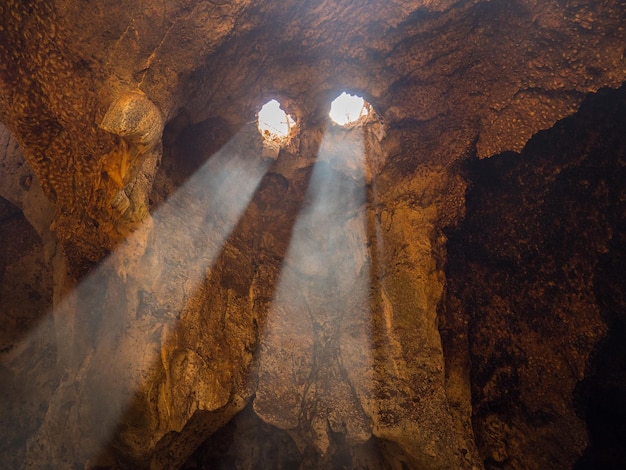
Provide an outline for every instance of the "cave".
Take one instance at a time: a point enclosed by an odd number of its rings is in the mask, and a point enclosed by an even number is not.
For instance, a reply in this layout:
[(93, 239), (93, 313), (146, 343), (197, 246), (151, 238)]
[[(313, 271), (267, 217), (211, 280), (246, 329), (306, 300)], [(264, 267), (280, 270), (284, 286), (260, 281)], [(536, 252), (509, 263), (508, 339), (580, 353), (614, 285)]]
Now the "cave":
[(10, 469), (366, 469), (370, 470), (623, 469), (626, 455), (626, 4), (621, 0), (453, 0), (283, 1), (269, 0), (125, 2), (106, 0), (5, 0), (0, 8), (0, 467)]

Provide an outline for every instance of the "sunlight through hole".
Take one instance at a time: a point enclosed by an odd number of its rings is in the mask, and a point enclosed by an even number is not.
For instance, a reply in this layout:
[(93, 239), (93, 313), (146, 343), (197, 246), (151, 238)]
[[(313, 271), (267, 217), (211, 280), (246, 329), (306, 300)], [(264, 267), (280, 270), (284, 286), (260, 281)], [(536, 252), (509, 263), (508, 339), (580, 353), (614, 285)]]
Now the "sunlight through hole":
[(258, 129), (262, 136), (267, 140), (281, 140), (286, 139), (295, 123), (292, 117), (285, 112), (280, 106), (279, 102), (273, 99), (262, 107), (258, 114)]
[(329, 115), (334, 123), (343, 126), (357, 122), (369, 114), (369, 104), (361, 97), (342, 92), (331, 104)]

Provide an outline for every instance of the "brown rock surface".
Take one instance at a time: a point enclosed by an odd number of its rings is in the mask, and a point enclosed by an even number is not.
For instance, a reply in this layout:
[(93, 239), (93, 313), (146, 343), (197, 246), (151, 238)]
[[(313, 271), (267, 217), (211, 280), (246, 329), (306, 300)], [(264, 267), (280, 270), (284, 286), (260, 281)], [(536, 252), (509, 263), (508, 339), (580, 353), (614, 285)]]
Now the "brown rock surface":
[[(458, 352), (461, 336), (469, 347), (469, 357), (463, 355), (472, 378), (472, 413), (477, 442), (487, 468), (571, 468), (589, 443), (584, 419), (588, 422), (592, 446), (578, 468), (619, 468), (623, 460), (623, 445), (611, 442), (624, 437), (623, 425), (612, 426), (611, 421), (624, 416), (624, 399), (611, 398), (612, 418), (597, 409), (599, 400), (606, 399), (607, 388), (623, 394), (625, 371), (623, 346), (607, 356), (607, 342), (623, 338), (624, 304), (624, 239), (626, 171), (624, 167), (626, 90), (623, 86), (618, 92), (604, 90), (585, 101), (577, 115), (559, 122), (553, 129), (536, 135), (520, 154), (507, 153), (485, 161), (473, 161), (469, 166), (472, 187), (467, 193), (467, 216), (448, 244), (446, 317), (449, 321), (444, 337), (453, 358)], [(598, 420), (604, 420), (606, 428), (598, 428)]]
[[(566, 1), (404, 0), (360, 2), (230, 1), (179, 0), (157, 4), (70, 0), (10, 2), (0, 4), (0, 261), (1, 297), (2, 461), (10, 468), (354, 468), (570, 468), (591, 441), (581, 465), (600, 463), (607, 448), (598, 430), (599, 398), (622, 386), (602, 357), (619, 342), (620, 282), (623, 219), (623, 141), (618, 139), (624, 109), (622, 94), (605, 93), (576, 118), (526, 142), (537, 133), (576, 111), (586, 95), (626, 80), (624, 6), (622, 1)], [(269, 98), (278, 98), (297, 123), (279, 152), (265, 147), (254, 116)], [(360, 125), (342, 129), (327, 118), (331, 100), (345, 90), (362, 94), (376, 111)], [(599, 342), (608, 330), (609, 347)]]

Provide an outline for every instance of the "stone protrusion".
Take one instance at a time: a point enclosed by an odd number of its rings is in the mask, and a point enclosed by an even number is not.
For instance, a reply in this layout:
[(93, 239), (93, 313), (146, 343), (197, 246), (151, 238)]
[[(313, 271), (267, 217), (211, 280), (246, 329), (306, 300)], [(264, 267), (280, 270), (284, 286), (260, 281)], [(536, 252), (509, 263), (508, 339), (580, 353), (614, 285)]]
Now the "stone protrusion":
[(157, 144), (160, 140), (164, 124), (163, 116), (157, 106), (142, 93), (137, 91), (133, 91), (122, 94), (111, 104), (100, 124), (101, 128), (109, 132), (120, 136), (139, 147), (150, 148)]

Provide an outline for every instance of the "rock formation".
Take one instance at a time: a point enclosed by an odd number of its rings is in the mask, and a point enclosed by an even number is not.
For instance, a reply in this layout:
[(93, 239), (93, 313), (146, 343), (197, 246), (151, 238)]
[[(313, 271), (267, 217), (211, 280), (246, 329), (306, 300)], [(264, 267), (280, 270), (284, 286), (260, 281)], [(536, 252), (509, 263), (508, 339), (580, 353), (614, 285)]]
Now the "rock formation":
[[(622, 1), (522, 0), (513, 2), (427, 0), (280, 2), (270, 0), (219, 2), (184, 0), (157, 3), (65, 0), (7, 1), (0, 5), (0, 303), (1, 460), (6, 468), (348, 468), (393, 469), (618, 468), (623, 459), (624, 376), (624, 163), (626, 6)], [(287, 139), (267, 143), (256, 127), (256, 113), (273, 98), (296, 120)], [(332, 100), (344, 91), (364, 97), (372, 111), (360, 121), (342, 128), (327, 117)]]

